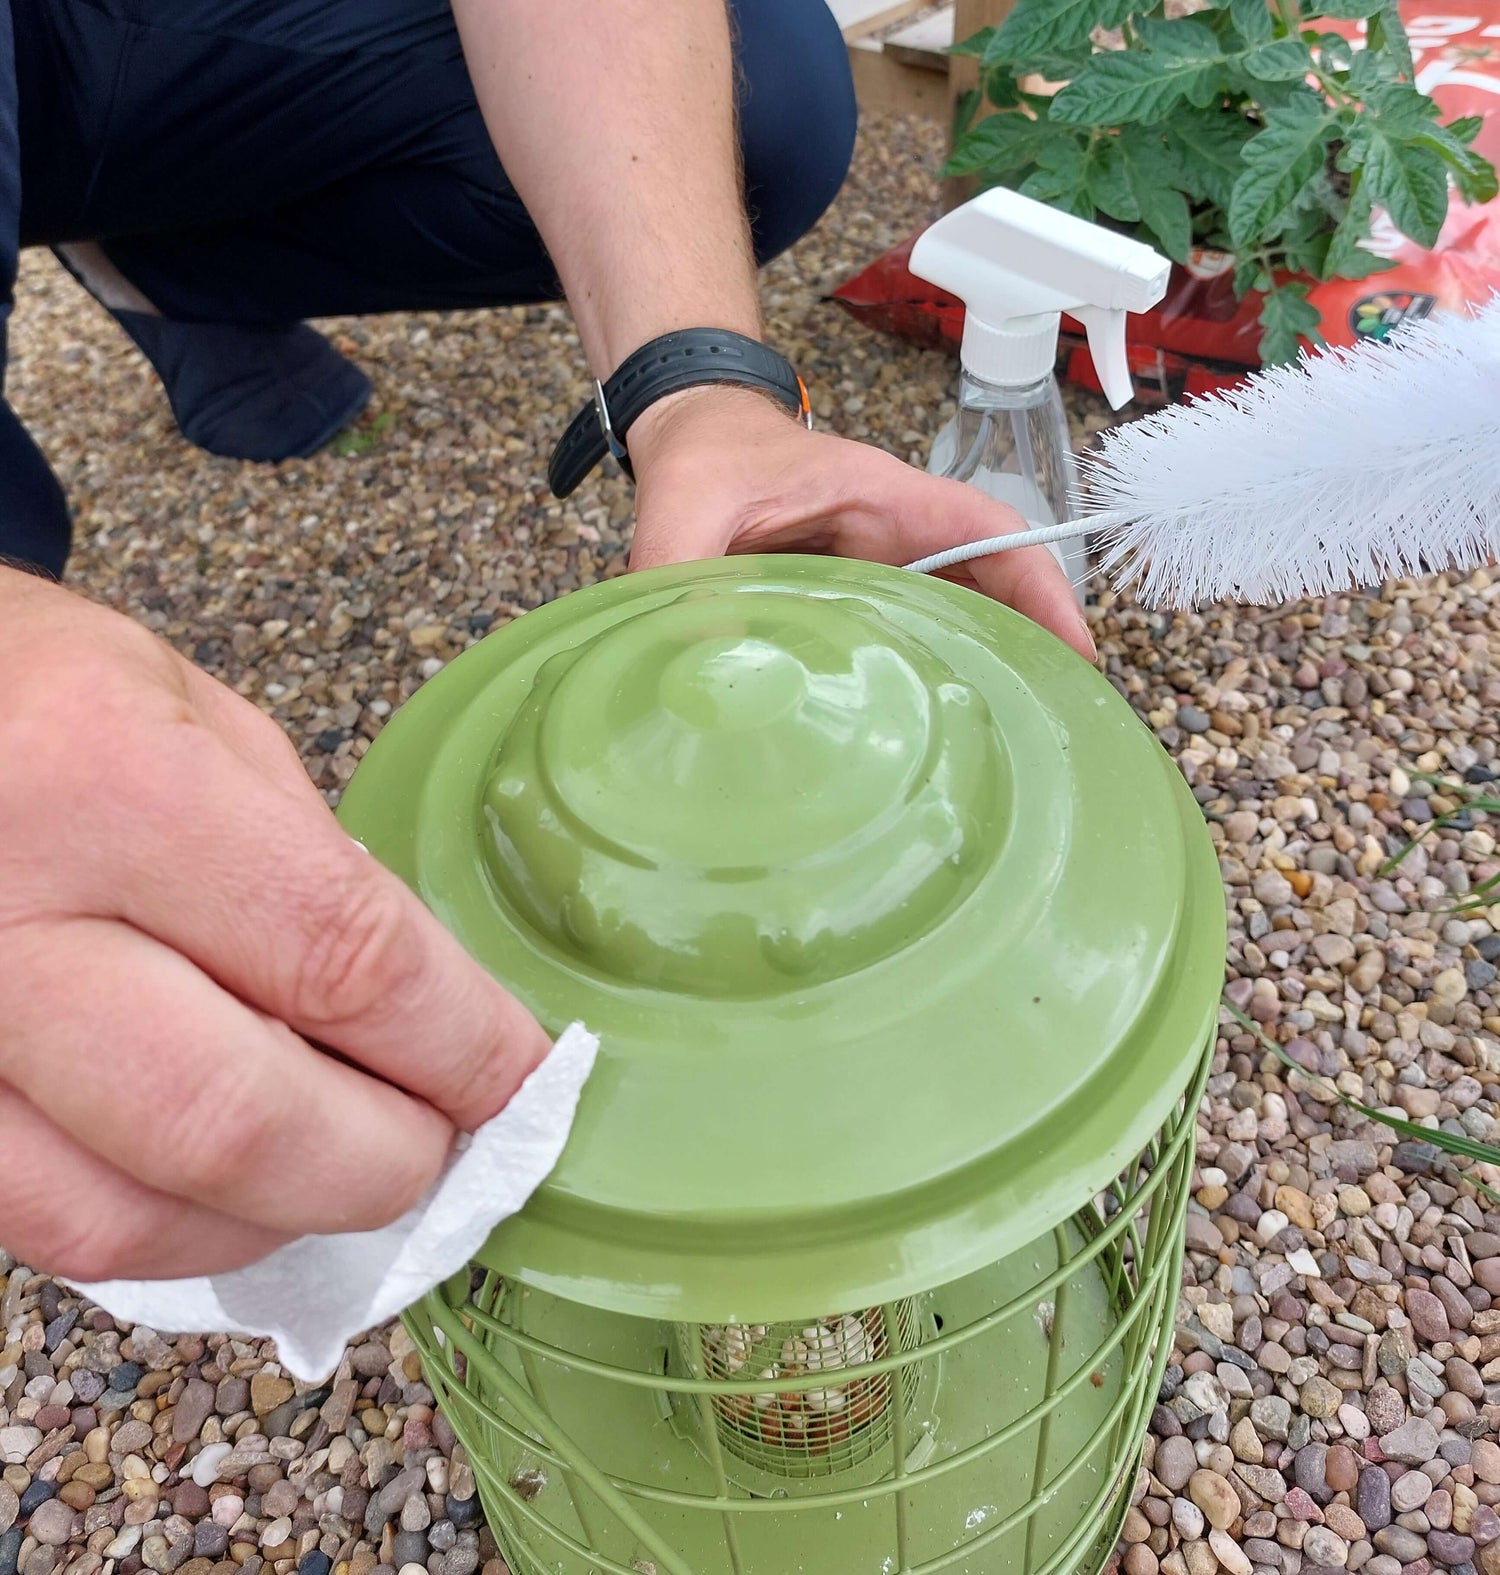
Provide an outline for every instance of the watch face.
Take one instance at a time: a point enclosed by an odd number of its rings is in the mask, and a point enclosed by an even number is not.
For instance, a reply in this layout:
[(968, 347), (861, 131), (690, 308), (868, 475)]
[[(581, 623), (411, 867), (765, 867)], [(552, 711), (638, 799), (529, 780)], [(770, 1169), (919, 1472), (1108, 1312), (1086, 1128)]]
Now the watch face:
[(1401, 322), (1421, 320), (1429, 315), (1436, 303), (1435, 297), (1429, 294), (1401, 291), (1383, 291), (1361, 298), (1349, 312), (1349, 326), (1357, 337), (1384, 340)]

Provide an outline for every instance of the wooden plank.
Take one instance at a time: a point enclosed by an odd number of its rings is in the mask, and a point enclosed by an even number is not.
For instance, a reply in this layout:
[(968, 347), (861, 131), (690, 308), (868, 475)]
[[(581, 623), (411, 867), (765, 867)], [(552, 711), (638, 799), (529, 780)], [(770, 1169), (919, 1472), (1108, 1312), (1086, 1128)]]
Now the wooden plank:
[(851, 45), (875, 39), (931, 5), (933, 0), (828, 0), (847, 43)]
[(921, 17), (885, 37), (885, 49), (904, 63), (948, 74), (952, 58), (949, 53), (955, 34), (955, 8), (947, 6)]
[(847, 40), (852, 29), (864, 27), (870, 20), (890, 8), (891, 0), (828, 0), (829, 7)]
[(938, 72), (905, 64), (883, 50), (863, 48), (856, 44), (849, 51), (857, 100), (862, 110), (920, 115), (941, 122), (950, 114), (946, 76)]
[[(956, 0), (954, 34), (955, 41), (962, 42), (986, 26), (999, 26), (1014, 8), (1016, 0)], [(963, 57), (952, 57), (949, 71), (949, 123), (951, 128), (958, 101), (963, 94), (979, 87), (978, 61)], [(943, 207), (948, 211), (969, 198), (978, 187), (973, 178), (950, 178), (943, 183)]]

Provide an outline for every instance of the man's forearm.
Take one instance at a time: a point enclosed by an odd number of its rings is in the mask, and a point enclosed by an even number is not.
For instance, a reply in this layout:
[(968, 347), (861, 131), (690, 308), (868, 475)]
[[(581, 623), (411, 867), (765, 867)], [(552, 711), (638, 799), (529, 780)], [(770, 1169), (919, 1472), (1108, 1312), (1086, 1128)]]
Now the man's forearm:
[(724, 0), (455, 0), (454, 7), (481, 108), (503, 163), (552, 255), (594, 371), (603, 378), (637, 347), (660, 333), (687, 326), (718, 326), (758, 336), (760, 321), (753, 255), (744, 209), (735, 115), (730, 31)]

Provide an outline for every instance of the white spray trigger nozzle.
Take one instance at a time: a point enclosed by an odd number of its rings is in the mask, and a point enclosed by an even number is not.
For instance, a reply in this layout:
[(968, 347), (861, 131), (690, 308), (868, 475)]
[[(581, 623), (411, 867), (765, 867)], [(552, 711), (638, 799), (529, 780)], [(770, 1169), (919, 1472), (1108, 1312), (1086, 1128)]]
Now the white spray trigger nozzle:
[(1069, 313), (1084, 327), (1094, 368), (1104, 394), (1112, 409), (1120, 409), (1133, 398), (1133, 383), (1128, 362), (1126, 343), (1127, 311), (1123, 308), (1082, 305)]
[(1021, 386), (1049, 373), (1056, 353), (1056, 330), (1052, 328), (1050, 357), (1043, 332), (1061, 311), (1085, 326), (1094, 363), (1107, 398), (1115, 409), (1130, 401), (1132, 390), (1124, 339), (1127, 313), (1147, 311), (1165, 295), (1170, 267), (1167, 259), (1140, 242), (999, 186), (983, 193), (939, 219), (915, 242), (909, 263), (910, 271), (961, 298), (967, 309), (963, 361), (974, 376), (1005, 386)]

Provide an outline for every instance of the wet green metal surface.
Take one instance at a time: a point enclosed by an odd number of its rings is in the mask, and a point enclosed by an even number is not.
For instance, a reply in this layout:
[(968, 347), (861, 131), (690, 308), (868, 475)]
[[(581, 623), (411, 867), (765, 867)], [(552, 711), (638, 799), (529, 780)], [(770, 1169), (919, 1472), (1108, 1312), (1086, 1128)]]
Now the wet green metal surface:
[(973, 592), (877, 565), (811, 558), (746, 558), (682, 566), (603, 583), (524, 616), (455, 661), (394, 717), (354, 776), (339, 812), (346, 827), (415, 888), (463, 943), (555, 1029), (578, 1017), (602, 1035), (602, 1052), (561, 1163), (527, 1208), (492, 1237), (483, 1262), (565, 1299), (648, 1318), (778, 1320), (818, 1308), (875, 1305), (960, 1278), (1026, 1248), (1103, 1187), (1146, 1142), (1182, 1088), (1213, 1020), (1223, 966), (1224, 918), (1216, 862), (1196, 805), (1164, 752), (1105, 680), (1052, 636)]

